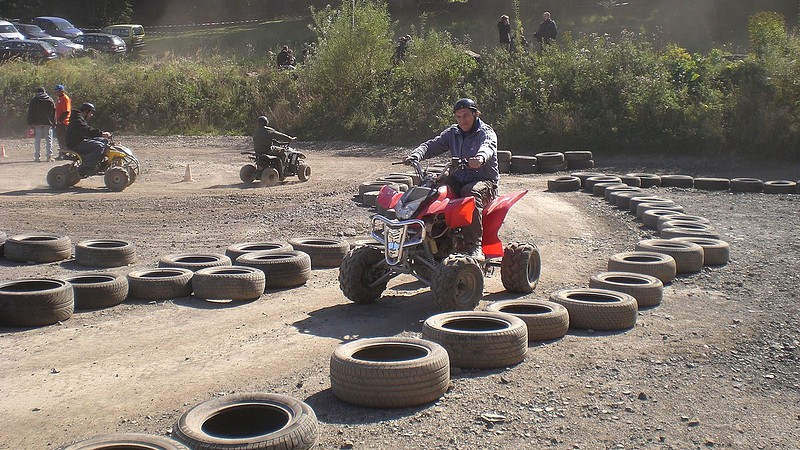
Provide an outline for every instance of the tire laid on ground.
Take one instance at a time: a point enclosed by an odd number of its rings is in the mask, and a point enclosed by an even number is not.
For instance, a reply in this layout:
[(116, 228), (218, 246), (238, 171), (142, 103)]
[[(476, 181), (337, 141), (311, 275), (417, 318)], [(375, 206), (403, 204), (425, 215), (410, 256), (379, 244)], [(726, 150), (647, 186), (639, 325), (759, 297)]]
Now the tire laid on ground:
[(507, 162), (503, 161), (499, 161), (498, 164), (498, 169), (499, 173), (506, 174), (511, 173), (511, 165), (510, 161)]
[(504, 287), (508, 292), (524, 293), (528, 293), (533, 291), (538, 283), (541, 272), (541, 259), (540, 254), (536, 245), (531, 243), (511, 243), (505, 247), (503, 258), (501, 261), (501, 280)]
[(616, 187), (627, 186), (623, 183), (613, 182), (601, 182), (599, 183), (595, 183), (592, 188), (592, 195), (605, 198), (605, 189), (612, 187)]
[(207, 254), (197, 253), (189, 253), (185, 254), (172, 254), (161, 257), (157, 267), (168, 268), (183, 268), (195, 271), (209, 267), (229, 266), (233, 263), (230, 258), (223, 254), (211, 253)]
[(361, 195), (361, 201), (364, 205), (368, 206), (375, 207), (377, 203), (377, 198), (379, 194), (379, 191), (368, 191)]
[(236, 264), (260, 269), (264, 272), (266, 277), (265, 284), (265, 288), (287, 288), (296, 287), (304, 284), (311, 278), (311, 259), (309, 255), (300, 251), (290, 251), (279, 253), (268, 252), (252, 252), (239, 256), (236, 261)]
[(620, 178), (623, 184), (630, 186), (635, 187), (641, 187), (642, 182), (640, 178), (636, 176), (626, 175), (622, 175), (618, 178)]
[(513, 315), (521, 319), (526, 323), (528, 335), (528, 342), (544, 341), (558, 339), (565, 335), (569, 327), (569, 315), (567, 310), (560, 304), (542, 300), (530, 300), (521, 299), (517, 300), (507, 300), (495, 302), (486, 306), (487, 311), (504, 313)]
[(648, 195), (642, 195), (640, 196), (631, 197), (628, 203), (628, 211), (635, 215), (637, 212), (639, 204), (646, 203), (662, 202), (662, 204), (675, 204), (674, 201), (666, 199), (661, 197)]
[(566, 161), (564, 154), (560, 152), (542, 152), (534, 155), (537, 159), (537, 165), (560, 165)]
[(664, 226), (668, 222), (672, 221), (676, 221), (694, 223), (708, 225), (710, 226), (711, 224), (710, 220), (706, 218), (701, 216), (681, 214), (682, 213), (676, 213), (674, 214), (664, 215), (658, 218), (656, 229), (660, 231)]
[(265, 251), (280, 252), (291, 251), (292, 247), (288, 243), (276, 242), (245, 242), (243, 243), (238, 243), (230, 245), (225, 251), (225, 255), (230, 258), (231, 261), (235, 261), (240, 256), (246, 253), (257, 251)]
[(311, 407), (298, 399), (279, 394), (259, 392), (260, 393), (238, 393), (215, 398), (199, 403), (182, 414), (173, 429), (176, 437), (194, 450), (252, 449), (257, 450), (296, 450), (309, 449), (316, 445), (319, 435), (317, 418)]
[(579, 178), (571, 176), (564, 176), (553, 179), (547, 181), (548, 190), (552, 192), (570, 192), (580, 190), (581, 182)]
[(7, 238), (5, 245), (5, 257), (11, 261), (26, 262), (46, 263), (59, 261), (67, 259), (72, 256), (72, 245), (69, 237), (52, 234), (35, 233), (17, 235)]
[(7, 236), (5, 232), (1, 231), (0, 232), (0, 257), (3, 257), (5, 254), (5, 241), (7, 240)]
[(640, 187), (644, 188), (651, 187), (656, 187), (661, 186), (661, 176), (655, 174), (645, 173), (627, 173), (626, 176), (639, 178), (640, 182)]
[(554, 173), (567, 170), (568, 166), (566, 162), (557, 163), (553, 164), (544, 164), (540, 162), (537, 162), (538, 171), (541, 173)]
[(686, 273), (696, 273), (702, 271), (704, 258), (704, 253), (703, 249), (700, 245), (688, 242), (680, 242), (667, 239), (650, 239), (639, 241), (635, 247), (635, 251), (654, 252), (666, 254), (672, 257), (675, 261), (677, 274)]
[(363, 182), (359, 185), (358, 192), (360, 198), (365, 192), (378, 191), (384, 186), (388, 185), (396, 190), (399, 190), (399, 186), (395, 183), (388, 181), (374, 181)]
[(638, 313), (638, 306), (635, 298), (628, 294), (604, 289), (586, 288), (582, 289), (568, 289), (555, 292), (550, 297), (550, 301), (563, 305), (569, 312), (570, 328), (606, 331), (624, 330), (634, 327)]
[(583, 189), (587, 192), (592, 193), (594, 185), (598, 183), (613, 183), (622, 184), (620, 178), (616, 176), (606, 175), (601, 176), (597, 176), (591, 177), (586, 178), (583, 182)]
[(401, 185), (405, 185), (407, 189), (414, 186), (413, 180), (409, 176), (403, 175), (386, 175), (386, 176), (378, 178), (378, 181), (387, 181)]
[(534, 156), (529, 156), (515, 155), (511, 157), (510, 164), (510, 172), (517, 174), (530, 174), (538, 172), (537, 162), (537, 158)]
[(344, 257), (348, 253), (350, 248), (349, 244), (345, 239), (337, 238), (311, 237), (303, 237), (290, 239), (288, 241), (294, 250), (303, 252), (311, 256), (312, 268), (320, 268), (339, 267)]
[(194, 296), (200, 298), (208, 300), (227, 300), (242, 301), (258, 299), (264, 293), (266, 276), (262, 270), (255, 268), (243, 266), (223, 266), (206, 268), (196, 271), (192, 279), (192, 284)]
[(75, 262), (80, 265), (87, 267), (103, 267), (101, 268), (126, 266), (135, 262), (136, 258), (135, 247), (133, 243), (124, 240), (102, 239), (95, 240), (84, 240), (75, 245)]
[(732, 178), (730, 181), (730, 191), (740, 193), (759, 193), (763, 191), (763, 180), (758, 179), (754, 178)]
[(667, 239), (678, 237), (704, 237), (714, 239), (721, 239), (720, 234), (715, 231), (712, 226), (688, 222), (669, 221), (665, 225), (659, 232), (660, 237)]
[(655, 210), (662, 210), (682, 213), (686, 210), (683, 206), (674, 204), (674, 203), (670, 201), (668, 202), (652, 202), (640, 203), (637, 207), (636, 214), (637, 218), (643, 219), (644, 213), (648, 211)]
[(421, 183), (421, 179), (418, 174), (410, 172), (393, 172), (395, 173), (390, 173), (387, 175), (392, 176), (402, 176), (410, 178), (412, 182), (412, 186), (416, 186), (420, 184)]
[(572, 172), (569, 176), (574, 176), (579, 178), (581, 181), (582, 188), (585, 184), (586, 179), (590, 177), (594, 177), (605, 176), (605, 174), (598, 172)]
[(192, 289), (191, 280), (194, 272), (188, 269), (182, 268), (157, 268), (137, 271), (133, 271), (127, 274), (129, 289), (129, 297), (142, 300), (160, 301), (183, 297), (187, 297), (191, 295)]
[(437, 400), (445, 394), (450, 384), (450, 360), (444, 347), (434, 342), (422, 339), (395, 337), (383, 337), (379, 338), (360, 339), (342, 344), (332, 354), (330, 360), (330, 375), (331, 389), (336, 397), (348, 403), (375, 408), (397, 408), (421, 405)]
[(116, 434), (101, 435), (70, 444), (59, 448), (59, 450), (164, 450), (189, 450), (189, 448), (178, 442), (168, 437), (138, 433), (114, 433)]
[(632, 296), (636, 299), (639, 307), (647, 307), (656, 306), (660, 304), (663, 298), (663, 283), (658, 278), (648, 275), (630, 272), (604, 272), (590, 277), (589, 287), (594, 288), (622, 292)]
[(611, 194), (611, 198), (615, 199), (615, 203), (618, 209), (624, 211), (629, 211), (632, 198), (636, 197), (640, 197), (646, 195), (642, 192), (632, 191), (624, 191), (622, 192), (615, 192)]
[(447, 350), (451, 366), (467, 369), (484, 369), (506, 367), (519, 363), (524, 359), (528, 347), (527, 326), (523, 320), (510, 314), (486, 311), (458, 311), (437, 314), (426, 319), (423, 325), (423, 337), (439, 344)]
[(694, 180), (694, 188), (704, 190), (712, 190), (716, 191), (729, 190), (730, 186), (730, 180), (726, 178), (706, 177), (696, 177)]
[(506, 162), (510, 163), (512, 155), (512, 152), (507, 150), (498, 150), (497, 153), (497, 158), (498, 162)]
[(607, 187), (604, 191), (604, 197), (606, 201), (615, 205), (616, 205), (616, 197), (611, 195), (614, 193), (617, 192), (621, 193), (624, 192), (634, 192), (641, 193), (642, 189), (640, 188), (626, 185), (622, 185), (612, 186)]
[(686, 175), (676, 174), (671, 175), (661, 175), (661, 187), (668, 187), (691, 188), (694, 186), (694, 178), (690, 176)]
[(763, 192), (769, 194), (787, 194), (794, 193), (797, 187), (797, 183), (793, 181), (783, 180), (773, 180), (764, 182), (763, 187)]
[(15, 327), (24, 327), (49, 325), (69, 319), (74, 311), (74, 296), (72, 286), (66, 281), (54, 279), (39, 278), (37, 279), (21, 279), (0, 283), (0, 325)]
[(370, 244), (355, 247), (343, 258), (338, 277), (340, 288), (345, 296), (354, 303), (363, 304), (372, 303), (380, 297), (387, 285), (388, 279), (378, 282), (390, 269), (383, 263), (385, 259), (381, 248), (375, 245)]
[(571, 151), (564, 151), (564, 159), (567, 161), (568, 165), (572, 165), (572, 163), (581, 162), (587, 162), (593, 159), (593, 155), (592, 151), (578, 150)]
[(676, 218), (681, 215), (685, 215), (684, 213), (670, 210), (666, 209), (649, 209), (643, 213), (642, 218), (643, 223), (646, 227), (654, 229), (658, 229), (658, 222), (661, 217), (667, 217)]
[(457, 254), (446, 257), (436, 268), (432, 273), (430, 289), (436, 304), (442, 311), (461, 311), (472, 310), (478, 305), (483, 293), (484, 282), (482, 269), (473, 258)]
[(611, 256), (608, 261), (608, 271), (617, 272), (628, 272), (639, 273), (653, 276), (659, 279), (664, 285), (675, 279), (677, 273), (675, 260), (671, 256), (660, 253), (635, 251), (619, 253)]
[(698, 244), (703, 248), (704, 254), (704, 265), (726, 265), (729, 261), (729, 255), (730, 247), (728, 243), (722, 240), (709, 238), (695, 237), (676, 237), (670, 239), (681, 242), (688, 242)]
[(73, 290), (74, 306), (76, 310), (96, 309), (114, 306), (123, 303), (127, 297), (129, 289), (128, 280), (125, 276), (121, 276), (105, 273), (90, 273), (68, 276), (62, 278), (71, 284)]

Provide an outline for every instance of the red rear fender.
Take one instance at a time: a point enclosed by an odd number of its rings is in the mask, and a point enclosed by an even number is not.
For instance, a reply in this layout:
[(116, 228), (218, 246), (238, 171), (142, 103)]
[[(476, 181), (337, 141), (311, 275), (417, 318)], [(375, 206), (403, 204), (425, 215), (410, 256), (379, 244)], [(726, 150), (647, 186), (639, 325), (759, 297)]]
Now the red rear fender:
[(483, 222), (482, 246), (484, 254), (488, 257), (503, 257), (503, 247), (498, 235), (499, 230), (510, 208), (529, 191), (527, 190), (502, 195), (497, 197), (484, 209), (482, 214)]

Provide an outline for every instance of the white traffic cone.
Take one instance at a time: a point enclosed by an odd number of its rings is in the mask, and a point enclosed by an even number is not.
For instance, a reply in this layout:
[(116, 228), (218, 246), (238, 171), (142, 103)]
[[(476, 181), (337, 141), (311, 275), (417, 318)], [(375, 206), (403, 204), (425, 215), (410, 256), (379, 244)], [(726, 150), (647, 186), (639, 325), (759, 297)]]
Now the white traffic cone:
[(5, 158), (9, 157), (8, 156), (6, 153), (4, 144), (0, 144), (0, 157)]
[(192, 182), (194, 181), (192, 177), (191, 169), (189, 164), (187, 164), (186, 167), (185, 175), (183, 181), (186, 182)]

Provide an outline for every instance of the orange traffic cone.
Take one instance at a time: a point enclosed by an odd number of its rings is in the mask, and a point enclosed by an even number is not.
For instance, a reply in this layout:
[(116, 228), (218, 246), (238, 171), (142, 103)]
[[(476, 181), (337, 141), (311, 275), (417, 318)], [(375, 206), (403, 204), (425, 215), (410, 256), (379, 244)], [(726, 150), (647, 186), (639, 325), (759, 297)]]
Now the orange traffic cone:
[(194, 181), (192, 177), (191, 169), (189, 164), (187, 164), (186, 167), (185, 175), (183, 181), (186, 182), (190, 182)]
[(4, 144), (0, 144), (0, 157), (6, 158), (7, 157), (9, 156), (6, 153)]

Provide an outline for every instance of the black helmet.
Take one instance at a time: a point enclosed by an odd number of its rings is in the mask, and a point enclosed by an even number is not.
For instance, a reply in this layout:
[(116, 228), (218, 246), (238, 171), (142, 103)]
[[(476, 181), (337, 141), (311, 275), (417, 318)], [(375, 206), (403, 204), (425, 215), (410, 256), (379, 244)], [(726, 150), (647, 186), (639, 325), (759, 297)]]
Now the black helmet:
[(269, 121), (267, 117), (262, 115), (257, 118), (258, 122), (265, 126), (269, 125)]
[(468, 98), (462, 98), (457, 101), (454, 106), (453, 111), (454, 113), (461, 109), (467, 108), (473, 111), (477, 112), (478, 110), (476, 103), (472, 99)]
[(94, 105), (91, 103), (87, 102), (80, 105), (79, 109), (82, 112), (94, 111), (96, 110)]

